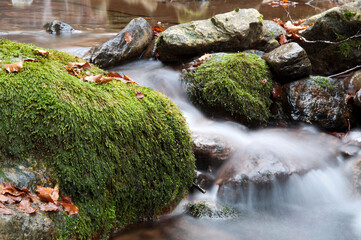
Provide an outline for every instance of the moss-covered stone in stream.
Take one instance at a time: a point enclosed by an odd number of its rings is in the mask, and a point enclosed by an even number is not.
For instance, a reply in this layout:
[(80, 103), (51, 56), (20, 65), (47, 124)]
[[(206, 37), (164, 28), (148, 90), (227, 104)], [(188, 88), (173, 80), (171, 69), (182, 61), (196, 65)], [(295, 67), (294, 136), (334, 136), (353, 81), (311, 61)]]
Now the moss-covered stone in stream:
[(272, 83), (271, 74), (265, 61), (256, 55), (245, 53), (239, 53), (235, 54), (215, 55), (211, 59), (193, 70), (184, 73), (184, 79), (187, 83), (187, 92), (194, 103), (199, 105), (209, 112), (213, 114), (218, 111), (225, 112), (231, 115), (238, 121), (245, 124), (252, 125), (267, 121), (270, 116), (270, 112), (269, 108), (271, 103), (270, 96), (272, 89)]
[[(164, 95), (150, 88), (114, 81), (104, 84), (85, 82), (67, 73), (64, 67), (69, 62), (81, 61), (72, 56), (63, 52), (49, 50), (52, 54), (45, 58), (37, 54), (34, 46), (0, 40), (0, 59), (3, 63), (0, 70), (0, 150), (2, 159), (15, 159), (20, 162), (35, 156), (38, 162), (54, 170), (53, 180), (65, 194), (71, 195), (80, 212), (76, 218), (67, 217), (66, 224), (59, 226), (61, 239), (74, 236), (79, 239), (88, 239), (105, 234), (112, 228), (154, 217), (184, 196), (194, 177), (194, 157), (191, 150), (190, 137), (184, 118), (178, 108)], [(3, 66), (21, 58), (37, 58), (40, 62), (24, 62), (24, 66), (19, 73), (7, 73)], [(145, 96), (142, 101), (136, 98), (136, 91), (141, 91)], [(104, 72), (94, 66), (89, 70), (95, 74)]]

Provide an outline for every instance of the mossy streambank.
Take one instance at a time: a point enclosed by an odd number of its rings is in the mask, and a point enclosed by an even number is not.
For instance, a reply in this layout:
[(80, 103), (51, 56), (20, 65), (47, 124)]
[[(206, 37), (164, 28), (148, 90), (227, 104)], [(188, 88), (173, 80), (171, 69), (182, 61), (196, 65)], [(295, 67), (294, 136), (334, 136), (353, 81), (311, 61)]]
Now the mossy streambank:
[[(49, 50), (51, 55), (44, 57), (36, 53), (35, 46), (0, 40), (0, 59), (3, 65), (17, 61), (21, 58), (37, 58), (39, 62), (24, 62), (21, 71), (17, 73), (7, 73), (2, 65), (0, 73), (0, 138), (1, 164), (10, 161), (48, 167), (52, 171), (51, 178), (65, 194), (70, 194), (80, 210), (79, 216), (59, 221), (59, 237), (85, 239), (96, 238), (108, 233), (110, 229), (124, 226), (130, 223), (152, 218), (183, 198), (194, 177), (194, 157), (191, 150), (190, 137), (184, 118), (178, 108), (164, 95), (150, 88), (114, 81), (103, 84), (85, 82), (67, 73), (64, 67), (70, 62), (83, 61), (65, 53)], [(93, 65), (90, 71), (94, 74), (104, 72)], [(137, 90), (145, 96), (142, 100), (136, 98)]]
[(271, 115), (269, 108), (271, 104), (270, 96), (272, 89), (272, 80), (270, 71), (265, 61), (253, 54), (242, 53), (233, 54), (213, 55), (209, 60), (193, 70), (184, 73), (183, 78), (187, 84), (187, 92), (193, 102), (212, 114), (219, 112), (223, 115), (225, 113), (231, 116), (241, 123), (249, 125), (256, 125), (266, 122)]

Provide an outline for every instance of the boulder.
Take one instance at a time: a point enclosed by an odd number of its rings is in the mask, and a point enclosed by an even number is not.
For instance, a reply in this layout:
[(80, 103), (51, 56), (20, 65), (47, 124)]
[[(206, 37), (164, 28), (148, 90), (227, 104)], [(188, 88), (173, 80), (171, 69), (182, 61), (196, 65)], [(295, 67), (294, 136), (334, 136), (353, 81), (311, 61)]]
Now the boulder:
[[(22, 58), (37, 58), (39, 62), (25, 62), (19, 72), (13, 73), (0, 70), (0, 140), (0, 169), (15, 168), (2, 171), (1, 178), (9, 179), (28, 186), (38, 184), (37, 172), (45, 171), (46, 179), (50, 179), (52, 184), (57, 185), (64, 195), (70, 195), (74, 203), (79, 209), (79, 214), (75, 218), (61, 217), (53, 219), (60, 238), (65, 239), (77, 238), (82, 239), (103, 238), (108, 235), (112, 228), (122, 228), (128, 224), (152, 218), (175, 205), (184, 197), (195, 179), (195, 161), (191, 147), (191, 138), (182, 113), (169, 98), (153, 89), (134, 84), (127, 84), (120, 81), (113, 81), (105, 83), (87, 82), (69, 74), (69, 62), (85, 62), (67, 53), (49, 50), (49, 56), (38, 55), (37, 47), (5, 40), (0, 40), (3, 64), (13, 63), (13, 53)], [(91, 64), (83, 64), (88, 68), (80, 74), (98, 75), (107, 73)], [(17, 177), (11, 174), (22, 171), (27, 176)], [(25, 218), (19, 218), (18, 225), (23, 226)], [(137, 91), (145, 96), (140, 100), (136, 95)], [(2, 234), (8, 228), (1, 228)]]
[(52, 34), (60, 35), (61, 34), (69, 34), (73, 32), (74, 30), (69, 24), (59, 21), (53, 21), (45, 24), (44, 27), (46, 31)]
[(196, 134), (192, 134), (193, 150), (196, 160), (196, 165), (198, 170), (210, 171), (215, 172), (228, 160), (231, 158), (232, 152), (232, 146), (228, 143), (226, 139), (220, 136), (211, 135), (207, 134), (200, 134), (194, 133)]
[(140, 56), (144, 50), (148, 47), (148, 44), (152, 41), (153, 37), (153, 32), (151, 27), (145, 19), (141, 18), (137, 18), (130, 21), (128, 25), (118, 34), (112, 39), (100, 45), (93, 48), (87, 53), (85, 58), (91, 62), (103, 68), (105, 68), (121, 64), (128, 60), (133, 59)]
[(282, 83), (286, 83), (306, 77), (311, 73), (311, 63), (307, 56), (306, 51), (296, 43), (292, 42), (281, 46), (268, 53), (264, 54), (262, 58), (270, 65), (272, 71), (275, 73), (276, 79)]
[(272, 51), (273, 50), (280, 46), (279, 41), (281, 35), (286, 34), (286, 33), (285, 29), (275, 22), (270, 20), (264, 20), (263, 23), (263, 35), (261, 38), (260, 42), (254, 45), (253, 48), (266, 52)]
[(361, 89), (361, 70), (358, 70), (344, 80), (344, 85), (346, 90), (350, 91), (354, 91), (358, 89)]
[(255, 9), (239, 9), (231, 12), (216, 15), (209, 19), (205, 20), (194, 21), (170, 27), (161, 34), (156, 43), (159, 55), (159, 60), (168, 62), (184, 60), (201, 54), (212, 52), (236, 52), (251, 48), (261, 40), (263, 31), (262, 21), (262, 15)]
[(224, 118), (229, 117), (245, 125), (256, 126), (267, 121), (270, 116), (270, 112), (269, 108), (271, 104), (270, 96), (272, 89), (272, 84), (271, 73), (265, 61), (256, 55), (244, 53), (233, 54), (213, 55), (208, 61), (188, 72), (184, 72), (182, 77), (186, 84), (187, 92), (193, 102), (211, 115)]
[(251, 199), (256, 201), (260, 194), (270, 191), (279, 183), (285, 182), (292, 174), (303, 174), (313, 169), (326, 167), (328, 164), (337, 162), (337, 147), (340, 141), (332, 136), (311, 133), (305, 131), (267, 130), (261, 132), (254, 138), (250, 135), (250, 143), (243, 146), (239, 146), (239, 152), (234, 154), (234, 156), (220, 171), (216, 182), (219, 186), (218, 197), (222, 200), (233, 203), (246, 202)]
[(329, 131), (342, 131), (347, 129), (352, 118), (351, 112), (345, 100), (346, 98), (341, 83), (328, 78), (317, 76), (313, 76), (308, 78), (290, 83), (283, 86), (283, 99), (285, 112), (288, 113), (289, 117), (295, 121), (301, 121), (310, 124), (315, 124)]
[[(306, 51), (311, 61), (314, 74), (318, 74), (327, 75), (344, 71), (345, 70), (361, 64), (361, 36), (359, 32), (361, 25), (361, 0), (359, 0), (339, 7), (333, 8), (309, 18), (304, 24), (315, 23), (310, 27), (308, 28), (300, 35), (311, 42), (304, 42), (300, 44)], [(327, 42), (340, 42), (337, 44), (331, 44)], [(347, 38), (354, 37), (351, 39)]]

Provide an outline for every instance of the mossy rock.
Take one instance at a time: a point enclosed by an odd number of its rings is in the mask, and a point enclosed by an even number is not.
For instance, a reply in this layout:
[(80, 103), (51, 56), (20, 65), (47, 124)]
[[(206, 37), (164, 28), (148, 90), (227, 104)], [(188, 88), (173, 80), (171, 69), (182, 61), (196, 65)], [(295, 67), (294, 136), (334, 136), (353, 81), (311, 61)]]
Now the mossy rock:
[[(181, 200), (193, 182), (195, 167), (189, 132), (181, 112), (166, 96), (150, 88), (114, 81), (103, 84), (85, 82), (69, 74), (64, 67), (70, 62), (83, 61), (63, 52), (47, 50), (52, 54), (44, 57), (36, 53), (35, 46), (17, 43), (6, 40), (0, 40), (0, 59), (3, 63), (0, 70), (0, 140), (1, 168), (10, 161), (49, 168), (53, 173), (51, 177), (63, 193), (71, 195), (80, 212), (76, 218), (68, 217), (63, 225), (59, 225), (60, 237), (69, 238), (87, 239), (106, 235), (113, 227), (122, 227), (130, 223), (152, 218)], [(39, 62), (24, 62), (23, 67), (18, 73), (9, 73), (5, 71), (4, 64), (12, 63), (21, 58), (37, 58)], [(94, 74), (105, 72), (93, 65), (90, 71)], [(141, 91), (145, 97), (141, 100), (136, 97), (137, 91)]]
[(271, 114), (269, 108), (271, 104), (270, 96), (272, 89), (272, 83), (271, 74), (266, 62), (256, 55), (245, 53), (238, 53), (234, 54), (213, 55), (209, 60), (193, 70), (184, 73), (183, 78), (186, 82), (187, 92), (194, 103), (202, 107), (208, 112), (215, 116), (227, 114), (231, 116), (236, 120), (244, 124), (251, 126), (259, 125), (261, 123), (267, 122)]
[(236, 217), (240, 215), (239, 211), (232, 207), (225, 204), (220, 204), (212, 201), (202, 200), (200, 201), (191, 202), (187, 203), (184, 207), (186, 215), (187, 214), (193, 217), (198, 218), (202, 218), (206, 217), (211, 218), (231, 218)]

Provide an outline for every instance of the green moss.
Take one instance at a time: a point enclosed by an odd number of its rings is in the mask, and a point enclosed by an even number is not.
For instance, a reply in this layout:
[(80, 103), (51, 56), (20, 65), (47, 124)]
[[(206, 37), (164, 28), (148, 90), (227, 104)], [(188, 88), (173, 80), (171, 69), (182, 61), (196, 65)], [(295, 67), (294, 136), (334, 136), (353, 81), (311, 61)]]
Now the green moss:
[(263, 25), (263, 15), (261, 14), (260, 13), (258, 19)]
[[(220, 56), (216, 55), (209, 60), (198, 67), (194, 70), (184, 74), (184, 78), (187, 83), (187, 91), (192, 101), (205, 109), (217, 110), (221, 109), (233, 116), (239, 121), (246, 124), (257, 124), (261, 122), (266, 122), (270, 116), (270, 112), (269, 108), (271, 103), (270, 96), (272, 85), (271, 73), (265, 61), (254, 54), (239, 53), (235, 54), (229, 54)], [(264, 84), (261, 82), (264, 78), (268, 81)]]
[[(85, 82), (68, 74), (64, 67), (69, 62), (80, 61), (73, 56), (57, 51), (49, 51), (53, 54), (46, 58), (36, 54), (34, 46), (0, 40), (0, 58), (3, 63), (12, 63), (14, 58), (38, 58), (39, 62), (24, 62), (24, 68), (18, 73), (7, 73), (4, 68), (0, 69), (0, 118), (2, 119), (0, 129), (0, 151), (3, 157), (20, 161), (36, 156), (39, 162), (54, 170), (53, 179), (64, 193), (72, 195), (74, 201), (80, 210), (79, 216), (67, 221), (65, 226), (59, 226), (65, 238), (76, 237), (80, 239), (87, 239), (105, 234), (113, 227), (121, 227), (129, 223), (151, 218), (182, 198), (193, 181), (195, 164), (191, 148), (189, 133), (184, 119), (178, 108), (164, 95), (150, 88), (114, 81), (104, 84)], [(145, 96), (142, 102), (134, 96), (140, 90)], [(104, 72), (94, 66), (90, 69), (94, 73)]]
[(349, 40), (338, 45), (337, 52), (339, 54), (345, 56), (343, 57), (348, 57), (351, 52), (355, 49), (359, 49), (361, 45), (361, 40), (349, 39), (351, 40)]
[(235, 217), (239, 215), (239, 213), (236, 209), (225, 204), (221, 204), (221, 205), (216, 204), (215, 206), (211, 206), (205, 201), (200, 201), (202, 202), (189, 203), (184, 206), (185, 210), (185, 213), (193, 217), (198, 218), (204, 217), (215, 218), (222, 218)]
[(357, 13), (356, 12), (352, 12), (346, 11), (348, 12), (344, 12), (344, 16), (347, 20), (351, 21), (349, 20), (352, 20), (353, 17), (356, 16)]
[(239, 12), (240, 8), (235, 8), (234, 10), (235, 12)]
[(317, 85), (325, 89), (329, 89), (331, 90), (335, 89), (335, 86), (333, 86), (329, 79), (325, 77), (317, 76), (313, 77), (311, 77), (311, 80)]

